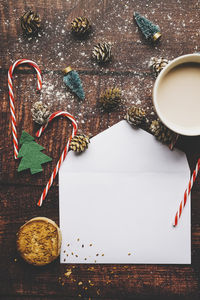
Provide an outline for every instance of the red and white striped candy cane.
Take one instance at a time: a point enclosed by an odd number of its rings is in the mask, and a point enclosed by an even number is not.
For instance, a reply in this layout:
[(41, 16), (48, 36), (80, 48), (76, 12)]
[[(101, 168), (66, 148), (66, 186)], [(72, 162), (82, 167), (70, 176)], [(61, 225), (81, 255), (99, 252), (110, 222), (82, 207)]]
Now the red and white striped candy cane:
[(75, 119), (72, 115), (67, 112), (63, 111), (58, 111), (51, 114), (51, 115), (48, 120), (47, 124), (42, 126), (41, 127), (36, 133), (36, 136), (39, 137), (43, 132), (49, 123), (55, 118), (59, 116), (64, 116), (71, 120), (72, 122), (73, 128), (71, 136), (70, 136), (66, 145), (61, 155), (53, 172), (37, 204), (38, 206), (42, 206), (43, 201), (45, 198), (55, 178), (62, 163), (65, 159), (68, 152), (71, 140), (76, 134), (77, 132), (77, 124)]
[(187, 200), (191, 192), (192, 187), (195, 181), (200, 168), (200, 158), (199, 158), (197, 163), (196, 166), (195, 170), (194, 170), (188, 185), (187, 189), (185, 191), (183, 199), (180, 204), (179, 207), (178, 211), (176, 213), (174, 221), (173, 226), (176, 227), (181, 216), (183, 208), (185, 207)]
[(12, 132), (13, 137), (14, 153), (14, 158), (17, 159), (19, 149), (18, 144), (18, 139), (17, 135), (16, 122), (15, 103), (14, 97), (13, 88), (12, 78), (14, 70), (18, 65), (23, 64), (28, 64), (34, 68), (36, 70), (37, 74), (37, 89), (40, 90), (41, 90), (42, 86), (42, 83), (41, 72), (37, 64), (34, 62), (30, 60), (26, 59), (18, 59), (14, 64), (10, 66), (8, 73), (8, 87), (9, 91), (10, 107), (11, 116)]

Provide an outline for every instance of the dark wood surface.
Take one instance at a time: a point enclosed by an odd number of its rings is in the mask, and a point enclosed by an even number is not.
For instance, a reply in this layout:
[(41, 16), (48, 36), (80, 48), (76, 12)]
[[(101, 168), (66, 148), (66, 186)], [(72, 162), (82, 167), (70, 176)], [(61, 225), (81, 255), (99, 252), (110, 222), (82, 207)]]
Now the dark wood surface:
[[(49, 155), (53, 157), (53, 161), (45, 166), (43, 173), (31, 176), (28, 172), (16, 173), (18, 162), (14, 161), (13, 154), (7, 83), (7, 72), (9, 67), (16, 59), (23, 58), (31, 59), (38, 63), (43, 72), (43, 88), (40, 94), (36, 94), (36, 77), (33, 70), (24, 66), (15, 71), (14, 78), (14, 92), (16, 100), (17, 126), (19, 135), (23, 129), (34, 135), (38, 127), (31, 120), (30, 109), (33, 103), (40, 99), (51, 105), (52, 112), (58, 110), (67, 110), (77, 118), (80, 132), (95, 135), (123, 119), (127, 108), (134, 103), (140, 103), (148, 112), (149, 118), (154, 118), (151, 97), (152, 87), (155, 79), (147, 65), (152, 56), (161, 56), (171, 59), (180, 55), (199, 51), (200, 21), (200, 3), (196, 0), (176, 0), (156, 1), (128, 0), (124, 1), (114, 0), (64, 0), (6, 1), (0, 0), (0, 21), (0, 73), (1, 77), (0, 96), (1, 151), (0, 162), (1, 191), (0, 214), (0, 299), (108, 299), (200, 299), (200, 178), (194, 184), (192, 196), (192, 265), (60, 265), (59, 260), (46, 267), (36, 268), (27, 264), (20, 259), (16, 250), (16, 232), (24, 222), (35, 216), (45, 216), (59, 222), (58, 207), (58, 180), (55, 181), (42, 208), (37, 208), (36, 203), (66, 142), (72, 126), (66, 119), (54, 120), (39, 141), (46, 149)], [(132, 17), (134, 11), (138, 11), (162, 27), (163, 38), (158, 45), (150, 45), (138, 31)], [(40, 13), (43, 25), (43, 31), (40, 37), (29, 40), (22, 35), (19, 18), (28, 7)], [(61, 69), (69, 65), (79, 71), (86, 94), (86, 101), (80, 102), (63, 85)], [(97, 104), (100, 93), (108, 86), (117, 86), (123, 90), (123, 102), (119, 109), (111, 113), (102, 113)], [(91, 52), (93, 45), (100, 41), (112, 42), (113, 61), (105, 67), (101, 67), (91, 60)], [(70, 23), (74, 17), (86, 15), (93, 25), (93, 31), (87, 40), (75, 40), (70, 33)], [(194, 167), (197, 159), (200, 155), (200, 137), (180, 137), (177, 146), (187, 153), (190, 167)]]

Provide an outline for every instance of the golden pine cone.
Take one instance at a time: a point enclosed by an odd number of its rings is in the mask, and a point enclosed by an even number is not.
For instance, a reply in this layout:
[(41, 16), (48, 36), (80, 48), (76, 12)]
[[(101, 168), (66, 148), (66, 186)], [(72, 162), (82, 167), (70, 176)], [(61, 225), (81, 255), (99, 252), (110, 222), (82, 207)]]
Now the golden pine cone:
[(99, 43), (95, 46), (94, 47), (92, 53), (92, 57), (99, 63), (103, 63), (108, 62), (111, 58), (111, 45), (109, 43), (103, 42), (104, 43)]
[(42, 125), (47, 123), (49, 117), (51, 113), (47, 105), (43, 103), (41, 102), (43, 101), (38, 101), (34, 103), (31, 109), (32, 117), (35, 122)]
[(141, 108), (137, 106), (133, 105), (133, 106), (129, 108), (127, 112), (126, 117), (125, 117), (127, 121), (130, 125), (137, 126), (138, 126), (144, 122), (145, 122), (146, 116), (146, 115), (145, 111)]
[(91, 26), (89, 20), (85, 17), (78, 17), (74, 19), (71, 23), (71, 29), (74, 34), (78, 36), (82, 36), (89, 33), (91, 29)]
[(157, 75), (164, 69), (169, 62), (167, 59), (161, 57), (161, 58), (152, 57), (150, 61), (149, 66), (153, 71)]
[(85, 151), (88, 147), (89, 142), (90, 144), (90, 140), (88, 136), (81, 134), (83, 135), (77, 135), (72, 138), (70, 145), (70, 150), (74, 151), (79, 153)]
[(99, 102), (103, 109), (109, 111), (115, 108), (120, 104), (121, 100), (121, 90), (118, 88), (107, 88), (105, 92), (101, 94)]
[(39, 15), (36, 13), (30, 10), (31, 11), (27, 11), (21, 18), (21, 24), (22, 30), (23, 30), (25, 34), (30, 35), (37, 34), (40, 29), (41, 25), (41, 21)]
[(157, 120), (153, 120), (150, 126), (150, 132), (161, 142), (165, 144), (171, 144), (171, 143), (176, 137), (176, 133), (172, 131), (168, 128), (158, 119)]

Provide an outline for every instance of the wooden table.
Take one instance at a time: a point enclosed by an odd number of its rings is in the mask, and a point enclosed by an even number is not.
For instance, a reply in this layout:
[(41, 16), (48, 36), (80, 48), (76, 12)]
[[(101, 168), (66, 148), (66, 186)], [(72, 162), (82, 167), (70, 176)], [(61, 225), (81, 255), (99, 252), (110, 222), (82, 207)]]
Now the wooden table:
[[(184, 54), (199, 51), (200, 29), (200, 3), (196, 0), (179, 0), (153, 1), (129, 0), (123, 1), (113, 0), (66, 0), (0, 1), (1, 16), (1, 62), (0, 66), (1, 82), (0, 92), (1, 96), (0, 120), (1, 124), (1, 201), (0, 230), (1, 260), (0, 291), (1, 299), (78, 299), (79, 297), (89, 299), (175, 299), (200, 299), (200, 179), (197, 180), (193, 188), (192, 199), (192, 265), (60, 265), (59, 260), (45, 267), (39, 268), (33, 267), (20, 260), (16, 250), (16, 232), (23, 223), (33, 217), (46, 216), (58, 222), (58, 181), (55, 181), (42, 208), (37, 207), (36, 203), (70, 134), (71, 123), (64, 119), (54, 120), (39, 141), (46, 149), (46, 153), (53, 157), (53, 161), (44, 167), (44, 172), (31, 176), (28, 170), (19, 174), (16, 170), (18, 165), (13, 156), (13, 152), (7, 83), (7, 72), (9, 67), (16, 59), (25, 58), (34, 60), (41, 67), (43, 76), (43, 88), (40, 94), (35, 92), (36, 80), (34, 70), (24, 66), (17, 69), (14, 75), (14, 92), (16, 100), (17, 128), (20, 136), (23, 128), (33, 136), (38, 127), (32, 122), (30, 109), (33, 103), (41, 99), (50, 105), (52, 111), (67, 110), (77, 118), (80, 132), (95, 135), (123, 119), (127, 108), (134, 103), (140, 103), (146, 110), (150, 119), (154, 118), (151, 97), (152, 87), (155, 79), (148, 67), (148, 62), (152, 56), (171, 58)], [(138, 11), (162, 27), (163, 39), (156, 45), (150, 45), (139, 32), (133, 20), (133, 11)], [(38, 12), (42, 19), (43, 29), (41, 36), (29, 40), (23, 37), (19, 18), (29, 7)], [(98, 106), (99, 95), (105, 88), (114, 86), (120, 87), (123, 92), (123, 102), (119, 109), (111, 113), (102, 112)], [(63, 76), (61, 70), (69, 65), (79, 71), (86, 94), (86, 101), (80, 101), (63, 85)], [(105, 67), (101, 67), (91, 60), (91, 52), (93, 45), (100, 41), (112, 42), (113, 61)], [(85, 40), (78, 40), (73, 38), (70, 32), (70, 23), (76, 16), (87, 16), (93, 26), (93, 33)], [(190, 167), (194, 168), (197, 159), (200, 155), (200, 137), (180, 137), (177, 146), (186, 152), (189, 160)]]

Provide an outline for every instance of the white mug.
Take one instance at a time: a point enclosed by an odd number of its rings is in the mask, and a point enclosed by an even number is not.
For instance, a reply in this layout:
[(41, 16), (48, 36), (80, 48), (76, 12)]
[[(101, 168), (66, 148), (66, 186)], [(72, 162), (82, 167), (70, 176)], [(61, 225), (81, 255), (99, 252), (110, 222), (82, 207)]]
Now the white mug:
[[(200, 135), (200, 109), (199, 112), (199, 122), (197, 118), (197, 114), (198, 106), (200, 107), (200, 54), (190, 54), (181, 56), (177, 58), (172, 61), (161, 71), (156, 80), (153, 89), (153, 103), (157, 114), (162, 122), (169, 128), (173, 131), (180, 134), (189, 136), (193, 136)], [(191, 92), (191, 96), (183, 101), (190, 101), (187, 103), (185, 103), (184, 107), (188, 106), (191, 110), (191, 112), (189, 108), (188, 113), (185, 111), (181, 111), (183, 105), (180, 105), (180, 112), (176, 111), (173, 106), (173, 101), (167, 101), (167, 95), (166, 98), (166, 103), (160, 104), (162, 92), (160, 94), (160, 90), (164, 85), (166, 78), (169, 78), (169, 72), (177, 69), (178, 65), (183, 71), (184, 65), (182, 69), (181, 65), (186, 63), (189, 67), (189, 63), (196, 63), (195, 68), (199, 69), (199, 73), (195, 73), (195, 80), (199, 81), (197, 88), (199, 91), (199, 101), (197, 95), (193, 104), (192, 99), (192, 94), (194, 91), (194, 87), (192, 88), (192, 84), (187, 84), (182, 87), (184, 92), (184, 88), (191, 89), (187, 91), (187, 94)], [(169, 117), (163, 107), (166, 107), (167, 104), (168, 112), (174, 109), (173, 114), (173, 118)], [(185, 126), (182, 119), (180, 123), (180, 114), (183, 113), (185, 117)], [(171, 81), (171, 93), (173, 93), (173, 81)], [(181, 97), (179, 94), (174, 91), (175, 97)], [(192, 83), (192, 72), (189, 78)], [(195, 114), (196, 121), (192, 120)], [(176, 80), (174, 80), (174, 84), (176, 85)], [(167, 90), (167, 85), (164, 89)], [(191, 124), (189, 123), (191, 119)], [(165, 76), (168, 74), (168, 77)], [(181, 101), (181, 99), (178, 100)]]

